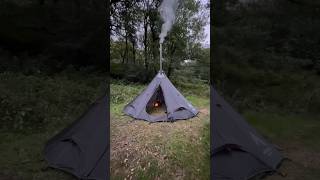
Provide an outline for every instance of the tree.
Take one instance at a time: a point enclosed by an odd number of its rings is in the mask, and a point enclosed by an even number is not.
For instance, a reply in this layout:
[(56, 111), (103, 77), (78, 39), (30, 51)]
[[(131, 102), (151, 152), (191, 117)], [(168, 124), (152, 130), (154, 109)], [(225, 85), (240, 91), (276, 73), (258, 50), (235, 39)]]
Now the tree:
[[(136, 63), (136, 54), (137, 50), (143, 50), (144, 69), (152, 69), (157, 72), (159, 60), (159, 36), (161, 29), (162, 21), (158, 11), (161, 1), (159, 0), (142, 0), (140, 1), (119, 1), (113, 4), (111, 10), (112, 27), (111, 28), (113, 32), (112, 35), (119, 41), (124, 40), (122, 44), (124, 45), (124, 58), (123, 63)], [(205, 11), (205, 5), (201, 5), (200, 1), (192, 0), (188, 0), (184, 1), (181, 1), (179, 9), (177, 13), (177, 19), (175, 24), (167, 37), (163, 46), (163, 53), (166, 60), (164, 64), (169, 76), (171, 75), (174, 70), (180, 66), (180, 62), (187, 58), (187, 46), (191, 47), (195, 44), (199, 43), (203, 38), (203, 26), (207, 23), (208, 13), (206, 14), (200, 13)], [(128, 49), (131, 49), (131, 53), (129, 53)], [(129, 47), (129, 41), (131, 45)]]

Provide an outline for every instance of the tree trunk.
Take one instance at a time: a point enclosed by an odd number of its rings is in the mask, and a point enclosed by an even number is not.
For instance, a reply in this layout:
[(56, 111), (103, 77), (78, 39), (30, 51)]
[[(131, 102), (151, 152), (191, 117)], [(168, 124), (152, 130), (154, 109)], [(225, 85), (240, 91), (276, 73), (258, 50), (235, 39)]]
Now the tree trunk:
[(126, 65), (128, 62), (128, 38), (127, 33), (126, 31), (125, 42), (125, 55)]
[(152, 39), (152, 52), (154, 62), (157, 58), (156, 58), (158, 54), (157, 43), (158, 45), (157, 40), (156, 32), (155, 27), (155, 26), (151, 20), (150, 22), (150, 27)]
[(145, 69), (148, 70), (148, 59), (147, 46), (148, 30), (148, 25), (147, 16), (145, 13), (144, 20), (144, 61)]
[[(132, 49), (133, 59), (133, 63), (134, 65), (136, 60), (135, 47), (135, 42), (133, 39), (132, 44)], [(133, 36), (133, 38), (134, 38), (134, 37)]]
[(121, 52), (122, 64), (126, 63), (125, 62), (125, 52), (123, 52), (122, 54)]

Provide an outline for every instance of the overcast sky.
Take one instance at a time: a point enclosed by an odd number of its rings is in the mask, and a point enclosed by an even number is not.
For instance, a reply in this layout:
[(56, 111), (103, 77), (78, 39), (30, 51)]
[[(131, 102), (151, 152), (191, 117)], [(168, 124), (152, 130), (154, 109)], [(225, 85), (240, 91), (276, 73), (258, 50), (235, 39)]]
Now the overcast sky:
[[(208, 16), (208, 23), (205, 27), (204, 30), (205, 36), (206, 36), (204, 41), (202, 43), (203, 46), (206, 47), (210, 47), (210, 19)], [(202, 4), (207, 4), (208, 2), (208, 0), (200, 0)], [(210, 11), (208, 8), (208, 15), (210, 15)]]
[(205, 31), (206, 37), (204, 42), (202, 43), (205, 47), (210, 46), (210, 23), (205, 26)]

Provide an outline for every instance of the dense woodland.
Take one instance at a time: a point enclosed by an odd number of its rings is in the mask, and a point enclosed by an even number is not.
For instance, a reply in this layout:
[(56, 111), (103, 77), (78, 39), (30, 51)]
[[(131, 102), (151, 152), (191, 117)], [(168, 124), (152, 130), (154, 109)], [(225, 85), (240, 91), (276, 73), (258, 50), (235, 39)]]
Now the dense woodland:
[[(106, 54), (108, 35), (106, 5), (104, 1), (92, 0), (87, 1), (81, 0), (64, 1), (56, 0), (36, 0), (24, 1), (2, 0), (0, 4), (0, 110), (0, 131), (31, 133), (35, 131), (45, 132), (51, 121), (60, 122), (50, 118), (59, 117), (62, 127), (67, 123), (60, 119), (70, 111), (61, 109), (65, 104), (71, 109), (79, 107), (78, 103), (82, 108), (69, 120), (72, 121), (84, 111), (87, 106), (100, 96), (106, 92), (107, 69), (108, 63)], [(79, 87), (74, 90), (70, 90), (72, 82), (78, 82), (72, 87)], [(55, 107), (61, 110), (56, 111)], [(55, 111), (54, 115), (50, 113)]]
[(248, 1), (227, 0), (223, 1), (217, 1), (216, 6), (212, 7), (213, 23), (211, 27), (212, 31), (212, 67), (211, 76), (216, 87), (241, 109), (255, 109), (259, 111), (265, 111), (272, 109), (276, 111), (318, 113), (320, 106), (320, 16), (320, 3), (316, 1), (300, 0), (270, 0)]
[[(111, 25), (110, 29), (111, 35), (111, 77), (121, 79), (132, 81), (148, 82), (159, 69), (159, 36), (163, 22), (158, 11), (161, 1), (159, 0), (142, 0), (138, 1), (114, 1), (111, 5)], [(209, 5), (195, 0), (186, 0), (184, 1), (179, 1), (179, 6), (176, 15), (176, 21), (165, 40), (163, 45), (164, 69), (169, 77), (174, 74), (178, 75), (187, 76), (191, 79), (194, 78), (201, 79), (208, 82), (209, 78), (209, 65), (210, 61), (209, 47), (205, 48), (201, 43), (205, 37), (203, 28), (209, 21)], [(183, 60), (191, 60), (192, 64), (183, 66)], [(189, 69), (185, 72), (181, 72), (182, 69)]]
[(104, 1), (94, 0), (73, 0), (69, 1), (53, 0), (31, 0), (27, 1), (11, 0), (2, 0), (0, 3), (0, 56), (1, 60), (0, 67), (0, 71), (9, 71), (22, 72), (32, 74), (41, 72), (42, 73), (51, 74), (59, 72), (68, 67), (72, 67), (78, 69), (98, 69), (106, 71), (107, 62), (106, 57), (107, 35), (106, 6)]
[(0, 7), (0, 142), (0, 150), (2, 158), (0, 160), (0, 179), (46, 179), (50, 180), (65, 179), (75, 179), (68, 174), (52, 170), (44, 170), (47, 166), (43, 156), (43, 149), (46, 142), (57, 133), (77, 119), (97, 98), (105, 94), (108, 87), (106, 82), (107, 78), (106, 72), (108, 63), (106, 54), (108, 36), (107, 35), (107, 15), (105, 1), (95, 0), (0, 0)]

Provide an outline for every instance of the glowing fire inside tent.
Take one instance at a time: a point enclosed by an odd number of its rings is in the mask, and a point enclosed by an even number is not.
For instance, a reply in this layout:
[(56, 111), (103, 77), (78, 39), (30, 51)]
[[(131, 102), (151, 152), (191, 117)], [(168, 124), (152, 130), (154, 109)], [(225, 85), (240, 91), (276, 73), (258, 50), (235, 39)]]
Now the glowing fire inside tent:
[(160, 103), (159, 102), (155, 102), (154, 105), (154, 107), (159, 107), (160, 105)]

